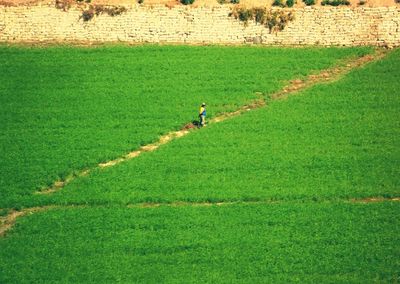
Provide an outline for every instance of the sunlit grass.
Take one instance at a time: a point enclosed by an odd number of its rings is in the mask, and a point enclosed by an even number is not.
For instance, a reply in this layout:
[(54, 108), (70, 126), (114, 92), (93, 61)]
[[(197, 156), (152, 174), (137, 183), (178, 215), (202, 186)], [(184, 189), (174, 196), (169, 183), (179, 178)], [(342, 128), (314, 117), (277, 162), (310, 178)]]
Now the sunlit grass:
[(344, 49), (338, 48), (323, 49), (311, 48), (298, 49), (282, 48), (236, 47), (141, 46), (133, 47), (117, 46), (90, 48), (60, 47), (37, 48), (0, 46), (0, 207), (14, 205), (16, 200), (75, 172), (119, 156), (157, 139), (159, 135), (181, 127), (196, 118), (199, 103), (206, 101), (209, 106), (208, 117), (223, 111), (233, 110), (255, 97), (255, 92), (270, 93), (279, 89), (286, 81), (332, 65), (344, 57), (363, 55), (370, 52), (369, 48)]

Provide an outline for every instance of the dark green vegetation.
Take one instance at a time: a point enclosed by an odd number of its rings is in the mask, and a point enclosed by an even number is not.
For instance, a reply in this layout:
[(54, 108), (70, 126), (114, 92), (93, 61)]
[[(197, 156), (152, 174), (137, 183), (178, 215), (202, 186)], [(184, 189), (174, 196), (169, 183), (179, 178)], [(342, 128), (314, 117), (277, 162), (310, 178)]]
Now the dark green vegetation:
[(399, 260), (399, 205), (392, 203), (370, 204), (343, 204), (289, 203), (266, 205), (241, 205), (214, 207), (168, 207), (141, 209), (113, 208), (92, 208), (57, 210), (39, 213), (19, 220), (18, 225), (8, 237), (0, 241), (0, 282), (5, 283), (77, 282), (112, 283), (116, 282), (161, 283), (191, 283), (195, 282), (232, 283), (285, 283), (289, 282), (312, 283), (349, 283), (398, 282)]
[(314, 5), (315, 4), (315, 0), (303, 0), (304, 3), (308, 6)]
[(189, 5), (194, 3), (194, 0), (181, 0), (180, 2), (185, 5)]
[[(382, 60), (353, 71), (337, 82), (315, 87), (279, 101), (268, 100), (265, 107), (207, 127), (162, 146), (158, 150), (110, 168), (96, 170), (86, 177), (78, 178), (59, 192), (47, 196), (8, 194), (1, 202), (9, 207), (55, 204), (68, 205), (19, 218), (14, 228), (0, 239), (0, 283), (46, 282), (95, 283), (126, 282), (153, 283), (227, 282), (248, 283), (344, 283), (398, 282), (400, 278), (400, 236), (400, 202), (355, 203), (351, 200), (372, 197), (399, 197), (400, 125), (400, 102), (399, 91), (400, 50), (396, 50)], [(276, 61), (282, 60), (279, 52), (293, 52), (292, 65), (278, 68), (279, 74), (254, 70), (255, 79), (244, 76), (251, 91), (240, 93), (240, 83), (230, 82), (239, 89), (230, 96), (221, 88), (219, 93), (205, 94), (212, 115), (236, 107), (255, 97), (254, 91), (269, 94), (281, 86), (291, 76), (305, 75), (311, 69), (321, 69), (320, 60), (327, 66), (335, 61), (325, 49), (328, 58), (315, 58), (310, 49), (284, 50), (275, 53)], [(197, 111), (197, 100), (202, 101), (200, 84), (192, 96), (174, 98), (176, 105), (176, 124), (170, 122), (157, 128), (155, 124), (139, 127), (131, 142), (147, 136), (152, 140), (165, 131), (179, 127)], [(152, 110), (165, 98), (147, 93), (147, 98), (134, 97), (151, 104), (135, 117), (143, 123), (153, 121), (160, 112)], [(102, 107), (106, 109), (115, 104), (129, 110), (130, 96), (122, 97), (122, 104), (116, 95)], [(173, 203), (155, 208), (143, 208), (135, 203), (142, 202)], [(181, 201), (209, 202), (228, 201), (223, 206), (188, 204)], [(97, 131), (113, 129), (107, 123), (113, 117), (105, 115), (107, 119), (96, 125)], [(127, 131), (113, 132), (119, 137), (129, 137), (130, 119), (126, 119)], [(234, 52), (264, 52), (263, 49), (239, 48)], [(116, 137), (110, 136), (101, 149), (109, 149)], [(367, 50), (339, 50), (343, 54), (353, 55)], [(125, 142), (112, 147), (118, 155), (118, 147), (129, 144)], [(114, 49), (94, 49), (101, 54)], [(308, 51), (309, 58), (295, 58)], [(211, 46), (206, 54), (220, 50)], [(77, 161), (85, 162), (85, 156), (76, 157)], [(97, 132), (93, 127), (86, 137)], [(67, 206), (81, 203), (83, 207)], [(263, 80), (277, 85), (269, 86)], [(99, 150), (92, 155), (105, 153)], [(228, 204), (236, 200), (240, 204)], [(279, 49), (265, 49), (274, 52)]]
[(325, 6), (326, 5), (336, 6), (343, 5), (350, 5), (350, 2), (346, 0), (323, 0), (321, 3), (321, 5)]
[(255, 92), (271, 93), (282, 87), (287, 80), (308, 74), (313, 70), (327, 68), (343, 57), (360, 55), (372, 51), (368, 49), (318, 49), (314, 48), (297, 49), (235, 47), (159, 47), (155, 46), (79, 48), (64, 47), (36, 48), (0, 46), (0, 207), (13, 207), (21, 198), (29, 196), (34, 191), (52, 184), (55, 180), (64, 178), (74, 172), (120, 156), (142, 145), (155, 141), (159, 135), (178, 128), (195, 119), (199, 104), (204, 101), (209, 103), (209, 117), (221, 112), (232, 110), (256, 97)]
[(275, 0), (272, 2), (272, 6), (285, 7), (293, 7), (293, 6), (295, 2), (295, 0), (286, 0), (286, 5), (283, 0)]
[[(247, 8), (245, 7), (237, 7), (231, 12), (230, 16), (243, 22), (246, 26), (250, 20), (254, 21), (259, 24), (263, 25), (268, 28), (270, 33), (282, 31), (287, 25), (290, 22), (294, 19), (294, 14), (292, 11), (278, 10), (269, 10), (264, 7)], [(273, 5), (284, 5), (280, 0)]]

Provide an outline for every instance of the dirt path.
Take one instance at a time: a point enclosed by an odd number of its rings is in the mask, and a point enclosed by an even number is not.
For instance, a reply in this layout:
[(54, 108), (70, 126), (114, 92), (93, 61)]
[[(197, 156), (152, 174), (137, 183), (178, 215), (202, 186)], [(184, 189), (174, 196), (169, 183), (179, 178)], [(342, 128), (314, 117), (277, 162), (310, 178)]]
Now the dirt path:
[[(303, 80), (297, 79), (290, 81), (288, 85), (278, 92), (271, 95), (270, 99), (274, 100), (287, 98), (287, 97), (316, 84), (326, 82), (332, 82), (340, 78), (352, 70), (352, 69), (360, 67), (370, 62), (378, 60), (384, 57), (387, 52), (382, 49), (377, 49), (374, 54), (370, 54), (356, 59), (345, 60), (343, 64), (335, 67), (324, 70), (317, 74), (310, 75)], [(155, 150), (174, 139), (180, 138), (197, 129), (193, 124), (189, 123), (182, 128), (181, 130), (170, 132), (160, 137), (159, 140), (153, 143), (146, 145), (123, 156), (100, 164), (96, 167), (92, 169), (86, 169), (75, 175), (69, 176), (64, 180), (56, 181), (51, 187), (35, 192), (35, 194), (50, 194), (58, 191), (65, 187), (70, 182), (79, 177), (86, 176), (92, 171), (97, 168), (105, 168), (114, 166), (137, 157), (146, 152), (150, 152)], [(231, 112), (222, 114), (209, 120), (209, 124), (219, 123), (230, 118), (238, 116), (245, 112), (258, 108), (266, 106), (266, 98), (260, 93), (258, 93), (259, 98), (247, 105), (242, 106), (238, 110)]]
[(17, 218), (23, 216), (27, 214), (36, 212), (40, 211), (44, 211), (54, 207), (56, 206), (44, 206), (42, 207), (35, 207), (26, 209), (19, 211), (14, 210), (10, 210), (8, 214), (5, 216), (0, 217), (0, 237), (4, 235), (8, 230), (12, 228), (12, 227), (15, 223)]
[[(281, 204), (290, 202), (294, 203), (299, 200), (284, 201), (286, 200), (262, 200), (258, 201), (231, 201), (209, 202), (194, 202), (180, 201), (168, 203), (135, 203), (126, 205), (121, 207), (128, 208), (155, 208), (163, 206), (170, 207), (186, 207), (190, 206), (195, 207), (228, 206), (241, 204), (245, 205), (276, 204)], [(98, 207), (109, 208), (109, 206), (105, 206), (97, 205), (93, 206), (89, 205), (52, 205), (48, 206), (27, 208), (19, 211), (14, 210), (10, 210), (6, 216), (0, 218), (0, 237), (5, 236), (7, 232), (11, 229), (16, 222), (17, 218), (38, 212), (56, 209), (64, 209)], [(381, 197), (369, 197), (360, 199), (324, 200), (318, 202), (343, 203), (351, 203), (349, 204), (364, 203), (393, 202), (400, 202), (400, 197), (389, 198)], [(314, 203), (319, 201), (310, 201)]]

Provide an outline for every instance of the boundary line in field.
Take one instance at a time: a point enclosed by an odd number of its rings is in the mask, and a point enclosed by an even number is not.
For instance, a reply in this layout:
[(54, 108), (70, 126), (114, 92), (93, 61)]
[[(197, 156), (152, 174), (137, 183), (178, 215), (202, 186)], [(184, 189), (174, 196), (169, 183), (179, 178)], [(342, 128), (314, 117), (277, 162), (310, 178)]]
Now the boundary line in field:
[[(239, 201), (238, 200), (232, 201), (222, 201), (212, 202), (208, 201), (202, 202), (177, 201), (173, 202), (157, 202), (151, 203), (147, 202), (126, 204), (127, 205), (54, 205), (42, 206), (27, 208), (17, 211), (19, 210), (10, 209), (8, 215), (0, 217), (0, 237), (5, 236), (7, 232), (13, 227), (19, 217), (21, 217), (38, 212), (46, 211), (55, 209), (88, 208), (111, 208), (115, 207), (126, 208), (135, 208), (142, 209), (147, 208), (170, 207), (208, 207), (217, 206), (246, 205), (260, 205), (294, 203), (305, 202), (303, 201), (318, 203), (348, 203), (352, 204), (361, 203), (365, 204), (369, 203), (392, 202), (400, 202), (400, 197), (394, 197), (390, 198), (384, 197), (370, 197), (366, 198), (340, 199), (315, 200), (317, 201), (309, 200), (294, 199), (292, 200), (267, 200)], [(1, 210), (7, 210), (5, 209), (0, 209)]]
[[(386, 55), (387, 51), (382, 49), (375, 49), (374, 53), (365, 55), (355, 59), (344, 59), (342, 65), (335, 66), (321, 71), (317, 74), (308, 75), (304, 80), (298, 79), (291, 80), (283, 89), (271, 95), (268, 99), (272, 100), (284, 99), (289, 96), (319, 83), (324, 83), (336, 81), (342, 76), (349, 72), (353, 69), (358, 68), (368, 63), (381, 59)], [(158, 141), (143, 146), (136, 150), (130, 152), (121, 157), (99, 164), (91, 169), (86, 169), (74, 175), (69, 176), (63, 180), (55, 181), (52, 186), (42, 190), (37, 191), (33, 194), (50, 194), (59, 191), (76, 178), (89, 175), (91, 171), (114, 166), (137, 157), (146, 152), (151, 152), (174, 139), (180, 138), (187, 135), (196, 128), (191, 122), (180, 130), (170, 132), (160, 137)], [(219, 123), (223, 121), (240, 115), (248, 111), (266, 106), (268, 98), (263, 97), (255, 100), (249, 104), (243, 106), (235, 111), (222, 114), (209, 120), (209, 124)]]

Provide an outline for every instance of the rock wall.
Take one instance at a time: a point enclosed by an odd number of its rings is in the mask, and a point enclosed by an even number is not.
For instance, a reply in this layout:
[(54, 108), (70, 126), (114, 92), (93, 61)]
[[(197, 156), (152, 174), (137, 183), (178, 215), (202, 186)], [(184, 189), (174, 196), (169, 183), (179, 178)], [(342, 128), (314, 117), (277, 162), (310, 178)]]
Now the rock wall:
[(246, 26), (241, 22), (229, 16), (231, 9), (227, 6), (194, 8), (187, 6), (177, 6), (173, 8), (162, 6), (149, 7), (138, 5), (129, 6), (127, 12), (113, 17), (105, 14), (99, 15), (86, 22), (81, 19), (82, 9), (78, 7), (73, 7), (67, 11), (63, 11), (50, 5), (6, 7), (0, 5), (0, 42), (80, 42), (120, 42), (137, 43), (148, 42), (152, 43), (231, 44), (237, 44), (252, 42), (265, 44), (300, 45), (343, 45), (348, 46), (357, 45), (400, 46), (400, 7), (365, 8), (329, 7), (310, 7), (293, 9), (295, 16), (295, 20), (289, 23), (283, 31), (271, 34), (268, 29), (263, 26), (251, 22)]

